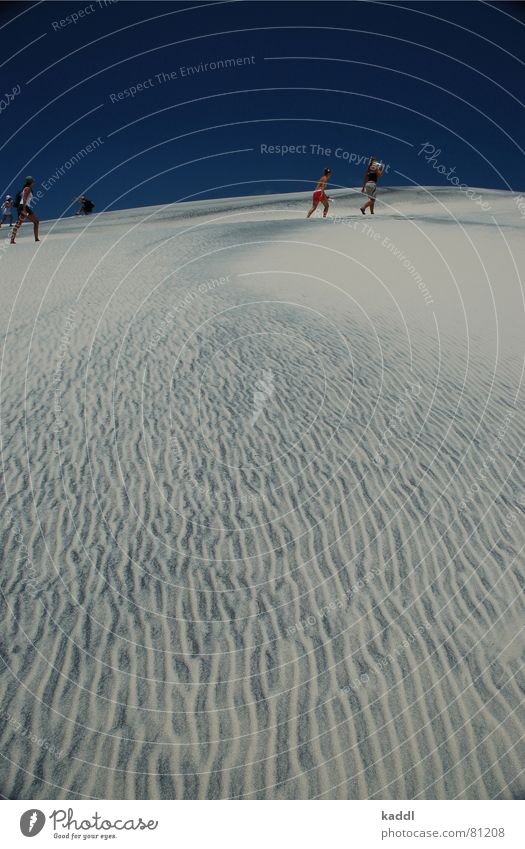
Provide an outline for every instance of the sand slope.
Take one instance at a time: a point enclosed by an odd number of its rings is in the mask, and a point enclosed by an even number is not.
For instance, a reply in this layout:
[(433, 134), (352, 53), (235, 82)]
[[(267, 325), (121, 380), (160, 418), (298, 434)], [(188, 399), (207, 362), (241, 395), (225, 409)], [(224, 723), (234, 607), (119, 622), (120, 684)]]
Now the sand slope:
[(1, 424), (5, 506), (2, 512), (1, 740), (0, 791), (6, 798), (515, 798), (523, 795), (523, 569), (525, 474), (521, 457), (525, 428), (520, 390), (524, 349), (524, 225), (511, 193), (482, 191), (491, 212), (449, 189), (384, 189), (374, 219), (357, 211), (363, 196), (337, 190), (330, 220), (303, 220), (310, 197), (292, 195), (182, 204), (45, 223), (39, 248), (24, 227), (15, 248), (0, 251), (3, 347)]

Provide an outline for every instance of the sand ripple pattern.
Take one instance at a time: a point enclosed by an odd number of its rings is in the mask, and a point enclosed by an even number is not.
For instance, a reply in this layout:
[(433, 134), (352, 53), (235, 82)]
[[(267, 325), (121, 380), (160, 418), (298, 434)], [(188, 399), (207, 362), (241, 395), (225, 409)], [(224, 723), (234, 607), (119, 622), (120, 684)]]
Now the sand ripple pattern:
[[(141, 210), (95, 219), (84, 233), (76, 221), (51, 230), (34, 266), (22, 238), (4, 297), (14, 309), (3, 318), (2, 421), (3, 472), (8, 496), (0, 528), (4, 565), (2, 577), (2, 753), (0, 790), (7, 798), (514, 798), (523, 794), (523, 569), (525, 473), (521, 455), (525, 432), (519, 389), (521, 361), (519, 326), (501, 324), (497, 351), (494, 328), (475, 326), (461, 332), (438, 299), (446, 274), (437, 272), (432, 282), (436, 309), (428, 311), (401, 268), (370, 252), (370, 240), (340, 223), (297, 220), (303, 199), (267, 207), (197, 205), (189, 222), (176, 206), (145, 219)], [(378, 226), (405, 247), (407, 222), (386, 213)], [(431, 209), (425, 232), (446, 239)], [(352, 216), (356, 201), (342, 198), (337, 208)]]

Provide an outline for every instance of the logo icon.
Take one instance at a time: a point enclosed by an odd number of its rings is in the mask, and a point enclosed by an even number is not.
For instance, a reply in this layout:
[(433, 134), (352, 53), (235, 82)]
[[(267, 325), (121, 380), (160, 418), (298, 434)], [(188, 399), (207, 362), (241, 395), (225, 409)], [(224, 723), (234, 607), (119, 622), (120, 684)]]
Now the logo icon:
[(263, 370), (262, 374), (262, 378), (255, 383), (255, 389), (253, 393), (253, 411), (251, 421), (253, 427), (264, 409), (266, 401), (274, 395), (274, 373), (270, 370)]
[(27, 837), (32, 837), (38, 835), (44, 826), (46, 818), (43, 812), (37, 809), (30, 809), (23, 814), (20, 819), (20, 828), (23, 835)]

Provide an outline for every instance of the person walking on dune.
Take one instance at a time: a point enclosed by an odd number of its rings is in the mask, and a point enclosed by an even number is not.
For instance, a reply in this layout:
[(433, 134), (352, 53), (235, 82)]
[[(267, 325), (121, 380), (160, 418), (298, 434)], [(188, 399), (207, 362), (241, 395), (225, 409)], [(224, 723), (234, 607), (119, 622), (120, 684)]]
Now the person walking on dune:
[(9, 219), (9, 226), (12, 227), (13, 225), (13, 218), (15, 210), (12, 197), (9, 195), (7, 195), (3, 204), (2, 205), (2, 215), (0, 224), (0, 228), (4, 223), (7, 217)]
[(364, 205), (360, 209), (360, 210), (364, 216), (367, 207), (370, 207), (371, 214), (374, 214), (374, 209), (376, 197), (377, 181), (380, 176), (384, 173), (384, 167), (382, 164), (378, 163), (375, 157), (371, 157), (365, 172), (361, 192), (368, 194), (368, 199)]
[(80, 209), (74, 214), (77, 216), (82, 214), (87, 215), (91, 214), (95, 206), (93, 202), (84, 196), (79, 197), (74, 199), (74, 201), (80, 204)]
[(332, 170), (329, 168), (325, 168), (323, 174), (319, 179), (317, 183), (316, 188), (313, 194), (312, 206), (307, 215), (308, 219), (316, 209), (320, 201), (324, 207), (323, 218), (326, 218), (329, 207), (329, 199), (326, 194), (325, 190), (328, 184), (328, 182), (332, 174)]
[(33, 223), (35, 241), (39, 241), (39, 218), (31, 207), (33, 197), (32, 188), (34, 181), (34, 177), (27, 177), (22, 189), (17, 195), (16, 200), (16, 204), (18, 212), (18, 220), (13, 228), (10, 243), (15, 244), (18, 231), (25, 220), (28, 219)]

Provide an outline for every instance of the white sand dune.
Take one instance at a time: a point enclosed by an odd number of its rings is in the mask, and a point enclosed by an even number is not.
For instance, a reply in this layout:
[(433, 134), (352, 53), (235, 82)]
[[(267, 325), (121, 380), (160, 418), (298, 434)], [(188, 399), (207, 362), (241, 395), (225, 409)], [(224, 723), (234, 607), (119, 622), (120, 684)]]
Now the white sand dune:
[(453, 189), (382, 189), (375, 217), (360, 215), (361, 194), (336, 190), (329, 220), (305, 219), (310, 197), (303, 194), (222, 200), (125, 211), (44, 223), (38, 247), (25, 225), (14, 248), (0, 243), (2, 359), (2, 458), (6, 503), (2, 512), (1, 708), (0, 791), (6, 798), (310, 798), (523, 798), (523, 564), (525, 489), (523, 399), (525, 225), (511, 193), (481, 190), (490, 211)]

